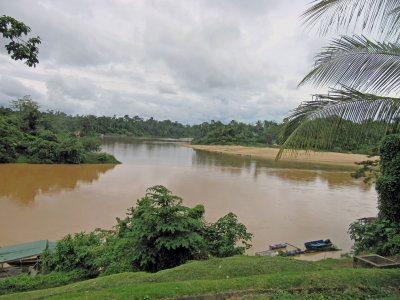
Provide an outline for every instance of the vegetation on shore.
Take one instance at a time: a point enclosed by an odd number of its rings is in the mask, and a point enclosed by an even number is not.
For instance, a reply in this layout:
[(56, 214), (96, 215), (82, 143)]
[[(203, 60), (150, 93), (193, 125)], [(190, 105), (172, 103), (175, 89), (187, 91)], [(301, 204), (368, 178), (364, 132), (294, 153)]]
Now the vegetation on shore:
[[(191, 143), (197, 145), (231, 145), (254, 146), (278, 146), (285, 143), (291, 132), (287, 127), (287, 123), (279, 124), (273, 121), (258, 121), (254, 124), (245, 124), (240, 122), (232, 121), (226, 125), (218, 121), (211, 121), (211, 123), (205, 122), (199, 125), (194, 125), (194, 138)], [(386, 125), (381, 122), (368, 122), (370, 130), (367, 133), (362, 130), (366, 125), (350, 121), (343, 121), (339, 131), (335, 137), (329, 144), (324, 143), (324, 137), (313, 136), (306, 140), (299, 139), (297, 142), (307, 142), (307, 148), (317, 151), (324, 151), (365, 154), (376, 156), (382, 130)], [(319, 128), (323, 126), (324, 122), (319, 119), (311, 121), (314, 127)], [(355, 133), (352, 138), (348, 138), (344, 133), (350, 130)]]
[[(0, 107), (0, 163), (66, 163), (70, 164), (85, 163), (118, 163), (114, 157), (104, 153), (98, 153), (100, 146), (100, 140), (93, 138), (102, 135), (123, 135), (139, 137), (163, 137), (176, 138), (193, 137), (192, 144), (216, 145), (275, 146), (280, 143), (279, 134), (282, 125), (272, 121), (258, 121), (254, 124), (249, 124), (233, 121), (226, 125), (218, 121), (205, 122), (199, 125), (185, 125), (168, 120), (158, 121), (152, 118), (145, 120), (137, 116), (111, 117), (104, 116), (98, 117), (92, 115), (80, 116), (71, 116), (64, 113), (51, 111), (43, 112), (39, 111), (39, 105), (27, 96), (11, 102), (11, 108)], [(320, 147), (319, 150), (328, 150), (338, 152), (347, 152), (371, 154), (375, 154), (379, 138), (376, 134), (377, 130), (371, 130), (367, 135), (359, 134), (359, 138), (343, 143), (341, 136), (329, 147)], [(362, 125), (348, 123), (348, 127), (354, 130)], [(372, 123), (371, 128), (383, 127), (381, 123)], [(315, 138), (315, 144), (320, 143)], [(79, 133), (80, 139), (75, 135)]]
[(40, 257), (40, 266), (42, 275), (31, 278), (25, 274), (15, 278), (8, 278), (0, 280), (0, 294), (55, 286), (81, 280), (125, 272), (157, 272), (161, 270), (175, 267), (185, 263), (190, 260), (205, 260), (211, 257), (225, 257), (242, 254), (251, 247), (252, 234), (248, 233), (245, 225), (238, 222), (236, 215), (230, 213), (213, 223), (207, 223), (204, 219), (204, 208), (201, 204), (191, 208), (182, 205), (182, 198), (171, 194), (169, 190), (162, 186), (155, 186), (148, 189), (146, 195), (137, 201), (136, 206), (129, 208), (125, 219), (117, 219), (117, 225), (111, 230), (98, 229), (87, 234), (83, 233), (78, 233), (73, 236), (69, 235), (58, 241), (54, 252), (48, 249)]
[[(377, 269), (351, 269), (349, 260), (329, 260), (318, 262), (307, 262), (281, 257), (259, 257), (236, 256), (227, 258), (213, 258), (201, 261), (190, 261), (183, 265), (154, 273), (136, 272), (116, 274), (74, 283), (61, 287), (46, 289), (50, 280), (49, 275), (38, 275), (36, 281), (37, 287), (44, 290), (5, 295), (0, 299), (36, 299), (50, 297), (54, 297), (58, 299), (118, 299), (123, 298), (144, 299), (167, 298), (194, 295), (206, 295), (211, 296), (216, 293), (227, 296), (241, 296), (250, 295), (262, 299), (274, 298), (285, 299), (348, 299), (398, 297), (399, 293), (400, 269), (383, 270)], [(16, 284), (14, 292), (18, 291)]]
[(38, 109), (38, 104), (27, 97), (12, 102), (12, 106), (15, 110), (0, 107), (0, 163), (40, 163), (51, 164), (58, 163), (63, 164), (96, 163), (100, 164), (109, 163), (114, 164), (119, 163), (112, 155), (105, 153), (99, 153), (100, 147), (100, 140), (93, 138), (85, 137), (81, 138), (71, 130), (49, 119), (49, 114), (41, 113)]
[[(378, 218), (365, 224), (357, 222), (350, 225), (349, 234), (355, 242), (354, 247), (356, 253), (369, 252), (387, 255), (400, 254), (400, 156), (400, 98), (391, 97), (391, 93), (399, 91), (399, 26), (400, 6), (398, 1), (363, 1), (317, 0), (304, 13), (305, 23), (312, 27), (318, 24), (319, 33), (325, 34), (331, 30), (341, 34), (316, 55), (313, 68), (298, 85), (310, 82), (317, 86), (329, 85), (340, 86), (340, 89), (331, 89), (328, 94), (315, 95), (313, 100), (303, 102), (286, 117), (281, 133), (282, 141), (277, 160), (286, 149), (309, 149), (330, 147), (338, 140), (344, 145), (354, 139), (360, 143), (370, 137), (380, 140), (380, 173), (376, 181), (376, 189), (378, 193)], [(355, 176), (362, 175), (378, 162), (364, 162), (364, 166)], [(364, 33), (374, 34), (383, 39), (379, 43), (370, 39)], [(361, 30), (361, 35), (355, 30)]]

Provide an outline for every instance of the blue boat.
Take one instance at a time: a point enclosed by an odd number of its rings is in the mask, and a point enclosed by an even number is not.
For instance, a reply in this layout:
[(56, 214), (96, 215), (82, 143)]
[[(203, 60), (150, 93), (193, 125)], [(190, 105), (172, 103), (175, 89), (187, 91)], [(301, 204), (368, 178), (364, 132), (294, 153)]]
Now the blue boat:
[(333, 246), (332, 241), (331, 243), (330, 239), (326, 239), (328, 240), (319, 240), (307, 242), (304, 244), (307, 250), (326, 250), (332, 248)]
[(295, 249), (297, 250), (293, 250), (284, 252), (284, 255), (288, 256), (292, 256), (304, 253), (299, 249)]
[(285, 248), (287, 247), (287, 244), (283, 243), (279, 244), (270, 245), (269, 248), (271, 250), (275, 250)]

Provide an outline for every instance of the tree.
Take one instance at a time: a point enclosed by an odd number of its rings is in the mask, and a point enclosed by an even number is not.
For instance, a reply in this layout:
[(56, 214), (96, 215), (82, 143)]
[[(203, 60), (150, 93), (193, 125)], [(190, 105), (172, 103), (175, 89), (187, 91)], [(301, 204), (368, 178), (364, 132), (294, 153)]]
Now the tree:
[(376, 185), (376, 189), (378, 192), (379, 197), (378, 204), (379, 211), (381, 216), (396, 224), (400, 224), (400, 135), (388, 135), (383, 139), (380, 154), (381, 159), (380, 163), (381, 167), (381, 175), (377, 180)]
[(19, 21), (9, 16), (4, 15), (0, 17), (0, 32), (3, 36), (4, 40), (5, 39), (11, 40), (4, 46), (9, 54), (11, 54), (11, 58), (15, 60), (26, 60), (25, 64), (26, 64), (30, 67), (35, 66), (39, 63), (38, 56), (39, 51), (36, 45), (41, 43), (41, 40), (39, 36), (33, 37), (30, 38), (26, 41), (21, 38), (22, 35), (27, 35), (31, 31), (30, 27)]
[[(216, 222), (204, 227), (204, 235), (208, 250), (211, 255), (219, 257), (224, 257), (244, 254), (245, 250), (249, 249), (251, 246), (250, 242), (253, 236), (251, 233), (247, 233), (247, 229), (242, 223), (238, 223), (236, 214), (228, 213), (227, 215), (221, 218)], [(242, 246), (236, 246), (240, 242)]]
[(30, 96), (26, 95), (22, 99), (12, 100), (11, 105), (12, 108), (18, 111), (19, 125), (21, 130), (27, 132), (31, 132), (35, 131), (40, 115), (38, 103), (32, 100)]
[(199, 258), (204, 256), (203, 250), (204, 245), (201, 233), (204, 209), (201, 205), (191, 209), (182, 205), (182, 198), (171, 194), (169, 190), (163, 186), (154, 186), (147, 189), (146, 196), (138, 200), (135, 208), (131, 207), (127, 218), (123, 223), (119, 222), (119, 230), (122, 237), (127, 238), (131, 251), (130, 256), (133, 262), (139, 269), (152, 272), (177, 266), (189, 260)]
[(58, 242), (55, 252), (47, 251), (41, 258), (41, 263), (44, 270), (48, 272), (53, 271), (69, 272), (74, 271), (86, 278), (98, 275), (108, 275), (116, 273), (138, 271), (146, 271), (155, 272), (160, 270), (177, 266), (189, 260), (207, 258), (211, 255), (222, 257), (243, 254), (245, 250), (251, 247), (250, 242), (252, 234), (248, 233), (245, 225), (238, 223), (236, 215), (231, 213), (219, 219), (216, 223), (206, 224), (203, 218), (205, 212), (203, 204), (191, 208), (182, 205), (182, 198), (174, 195), (164, 186), (158, 185), (147, 189), (146, 195), (137, 201), (136, 206), (128, 209), (127, 217), (123, 219), (117, 218), (117, 225), (111, 230), (98, 229), (88, 234), (80, 233), (73, 236), (68, 235)]
[[(339, 89), (333, 89), (328, 95), (316, 95), (313, 101), (304, 102), (286, 118), (280, 136), (280, 142), (282, 146), (277, 158), (281, 156), (284, 150), (290, 148), (302, 148), (308, 149), (329, 147), (342, 126), (344, 120), (350, 120), (358, 124), (362, 124), (365, 131), (372, 130), (370, 120), (382, 121), (389, 125), (381, 132), (382, 136), (388, 133), (398, 132), (400, 128), (397, 120), (400, 113), (400, 98), (387, 97), (390, 92), (398, 92), (400, 87), (400, 44), (398, 43), (400, 30), (400, 0), (384, 0), (380, 1), (368, 0), (318, 0), (303, 15), (307, 25), (312, 26), (319, 24), (319, 33), (324, 34), (331, 31), (339, 32), (343, 29), (346, 33), (351, 29), (374, 34), (386, 40), (379, 42), (375, 42), (363, 35), (343, 36), (335, 39), (317, 55), (313, 69), (303, 79), (299, 85), (311, 83), (318, 87), (329, 84), (343, 86)], [(360, 139), (359, 133), (351, 130), (346, 130), (345, 134), (348, 139), (356, 138)], [(323, 137), (317, 145), (313, 141), (316, 135)], [(312, 121), (318, 119), (323, 120), (325, 124), (317, 123)], [(339, 116), (333, 119), (329, 116)]]

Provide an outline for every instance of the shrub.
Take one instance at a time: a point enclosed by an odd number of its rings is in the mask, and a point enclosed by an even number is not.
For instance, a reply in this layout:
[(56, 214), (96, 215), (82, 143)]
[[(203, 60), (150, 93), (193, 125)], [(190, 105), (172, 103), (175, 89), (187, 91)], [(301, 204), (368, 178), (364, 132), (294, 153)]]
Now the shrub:
[(378, 200), (379, 215), (383, 218), (395, 223), (400, 224), (400, 135), (387, 135), (382, 141), (380, 149), (380, 155), (381, 175), (377, 180), (376, 185), (376, 189), (379, 195)]
[[(237, 217), (234, 213), (230, 213), (221, 218), (216, 222), (209, 225), (204, 228), (204, 235), (207, 245), (207, 249), (210, 254), (214, 256), (221, 257), (234, 256), (232, 255), (244, 254), (245, 250), (250, 248), (251, 246), (250, 242), (253, 236), (251, 233), (247, 233), (247, 228), (242, 223), (238, 223)], [(242, 246), (236, 246), (239, 242)]]
[(349, 232), (351, 239), (355, 241), (353, 248), (356, 255), (363, 253), (374, 253), (385, 256), (392, 256), (400, 254), (400, 225), (391, 222), (385, 219), (379, 218), (365, 224), (361, 224), (360, 222), (355, 222), (350, 225)]
[(86, 151), (100, 151), (101, 142), (98, 138), (90, 137), (84, 137), (80, 139), (83, 146)]
[(61, 272), (66, 272), (75, 271), (80, 273), (81, 278), (89, 278), (96, 277), (99, 273), (99, 269), (96, 263), (98, 248), (101, 244), (100, 237), (94, 232), (87, 234), (83, 233), (77, 233), (73, 236), (69, 235), (57, 242), (55, 253), (48, 250), (43, 254), (40, 261), (44, 273), (52, 271)]

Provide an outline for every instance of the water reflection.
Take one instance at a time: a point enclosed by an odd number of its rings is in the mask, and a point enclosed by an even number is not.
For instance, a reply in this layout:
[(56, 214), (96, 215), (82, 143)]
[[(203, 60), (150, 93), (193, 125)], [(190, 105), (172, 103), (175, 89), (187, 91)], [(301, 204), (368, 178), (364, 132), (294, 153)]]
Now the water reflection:
[(41, 165), (19, 164), (2, 164), (0, 167), (0, 197), (8, 197), (14, 202), (24, 206), (34, 203), (35, 198), (40, 194), (59, 193), (62, 191), (75, 189), (79, 183), (91, 183), (99, 178), (100, 175), (114, 168), (116, 165), (95, 165), (91, 164), (81, 165)]
[(0, 204), (2, 211), (0, 219), (0, 245), (7, 245), (42, 239), (56, 240), (67, 234), (82, 231), (91, 231), (98, 227), (109, 228), (115, 225), (115, 217), (123, 218), (128, 208), (144, 195), (147, 188), (157, 184), (163, 185), (184, 199), (184, 205), (191, 207), (203, 203), (206, 209), (205, 219), (211, 223), (231, 211), (238, 215), (238, 219), (254, 234), (253, 247), (249, 254), (267, 249), (269, 244), (286, 242), (301, 246), (305, 241), (330, 238), (345, 252), (350, 251), (351, 241), (347, 233), (348, 225), (357, 218), (376, 215), (376, 194), (374, 190), (363, 190), (365, 186), (361, 181), (353, 180), (349, 175), (349, 169), (298, 162), (279, 162), (260, 160), (245, 156), (238, 156), (199, 151), (179, 146), (168, 140), (152, 140), (132, 138), (103, 138), (102, 150), (112, 154), (123, 164), (117, 166), (97, 165), (70, 166), (66, 165), (0, 165)]
[(342, 186), (352, 186), (356, 185), (361, 187), (365, 190), (369, 190), (370, 186), (363, 184), (360, 180), (356, 180), (351, 177), (349, 171), (354, 171), (355, 167), (321, 165), (317, 164), (307, 163), (299, 161), (283, 161), (275, 162), (274, 160), (258, 159), (251, 158), (250, 156), (236, 156), (227, 154), (223, 154), (201, 150), (195, 150), (196, 155), (192, 156), (192, 161), (193, 165), (215, 167), (219, 167), (221, 171), (233, 175), (240, 175), (244, 173), (251, 175), (256, 179), (263, 174), (280, 178), (291, 183), (298, 182), (314, 182), (318, 180), (323, 182), (327, 182), (329, 188), (336, 188)]
[(106, 137), (102, 139), (102, 150), (113, 155), (120, 161), (125, 164), (133, 164), (172, 165), (174, 166), (179, 165), (191, 165), (192, 153), (190, 149), (176, 145), (172, 139), (147, 139), (131, 137)]

